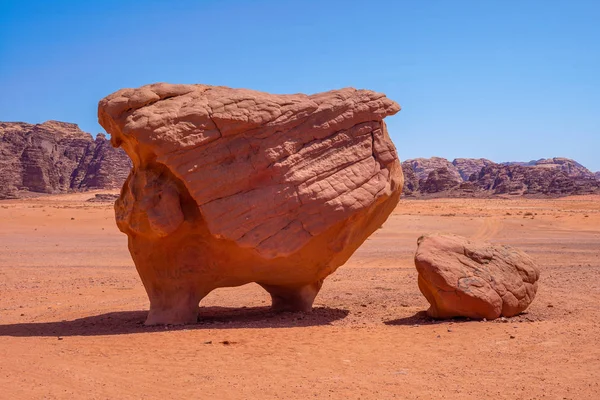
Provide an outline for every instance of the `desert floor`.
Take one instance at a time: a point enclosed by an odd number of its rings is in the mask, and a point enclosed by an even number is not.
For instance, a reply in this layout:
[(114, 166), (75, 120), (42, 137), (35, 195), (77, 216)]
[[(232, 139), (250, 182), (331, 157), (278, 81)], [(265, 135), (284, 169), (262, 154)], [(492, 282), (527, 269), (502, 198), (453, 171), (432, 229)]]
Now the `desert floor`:
[[(126, 238), (115, 226), (111, 204), (84, 202), (92, 193), (0, 202), (0, 399), (166, 399), (185, 398), (212, 399), (395, 399), (600, 399), (600, 197), (574, 197), (557, 200), (402, 200), (394, 214), (347, 263), (326, 280), (312, 314), (273, 314), (268, 310), (269, 296), (256, 285), (217, 290), (202, 301), (201, 322), (194, 326), (149, 328), (142, 325), (149, 302), (127, 251)], [(417, 275), (412, 260), (418, 236), (437, 230), (518, 246), (537, 259), (542, 272), (538, 295), (526, 313), (504, 321), (433, 321), (422, 315), (428, 306), (417, 287)]]

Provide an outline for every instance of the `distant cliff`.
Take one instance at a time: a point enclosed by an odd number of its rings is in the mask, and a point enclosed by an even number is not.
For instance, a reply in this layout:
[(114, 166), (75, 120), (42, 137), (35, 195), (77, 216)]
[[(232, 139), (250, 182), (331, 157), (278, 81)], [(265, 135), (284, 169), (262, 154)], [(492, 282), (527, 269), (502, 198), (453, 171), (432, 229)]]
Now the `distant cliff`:
[[(103, 134), (98, 134), (95, 140), (89, 133), (81, 131), (76, 124), (54, 121), (48, 121), (41, 124), (32, 124), (17, 122), (0, 122), (0, 199), (22, 197), (34, 193), (54, 194), (95, 189), (112, 189), (121, 187), (131, 168), (131, 162), (122, 149), (114, 149)], [(402, 163), (405, 178), (404, 195), (411, 197), (482, 197), (498, 195), (527, 196), (560, 196), (580, 194), (600, 193), (600, 172), (593, 173), (575, 161), (565, 158), (555, 158), (526, 162), (512, 162), (498, 164), (486, 159), (457, 158), (451, 162), (443, 158), (433, 157), (408, 160)]]
[(113, 148), (103, 134), (98, 134), (95, 140), (89, 133), (81, 131), (76, 124), (54, 121), (48, 121), (41, 124), (32, 124), (17, 122), (0, 122), (0, 199), (24, 196), (31, 192), (52, 194), (95, 189), (119, 188), (127, 176), (131, 167), (130, 160), (122, 150)]
[(435, 157), (409, 160), (402, 163), (405, 178), (404, 195), (418, 197), (426, 196), (437, 197), (483, 197), (495, 195), (534, 196), (559, 196), (600, 193), (600, 174), (592, 172), (575, 161), (567, 158), (555, 158), (526, 162), (514, 162), (498, 164), (486, 159), (456, 159), (451, 162), (442, 158)]

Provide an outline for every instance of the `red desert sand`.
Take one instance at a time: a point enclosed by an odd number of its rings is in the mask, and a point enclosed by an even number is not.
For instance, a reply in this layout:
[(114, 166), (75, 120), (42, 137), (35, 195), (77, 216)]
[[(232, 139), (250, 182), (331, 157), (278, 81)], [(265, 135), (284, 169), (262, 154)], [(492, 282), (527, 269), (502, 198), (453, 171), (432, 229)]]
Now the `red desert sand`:
[[(113, 204), (85, 202), (95, 193), (0, 201), (0, 397), (8, 399), (163, 399), (167, 398), (262, 399), (318, 398), (347, 399), (485, 399), (600, 399), (600, 196), (591, 196), (544, 200), (511, 199), (469, 200), (462, 199), (402, 200), (382, 228), (377, 230), (344, 265), (326, 280), (310, 313), (271, 313), (269, 294), (256, 284), (214, 290), (202, 301), (199, 324), (180, 327), (143, 327), (150, 304), (127, 248), (127, 238), (115, 227)], [(523, 315), (486, 322), (461, 319), (437, 322), (424, 315), (429, 305), (418, 289), (414, 258), (418, 237), (437, 230), (474, 239), (506, 244), (522, 249), (536, 261), (541, 273), (536, 298)]]

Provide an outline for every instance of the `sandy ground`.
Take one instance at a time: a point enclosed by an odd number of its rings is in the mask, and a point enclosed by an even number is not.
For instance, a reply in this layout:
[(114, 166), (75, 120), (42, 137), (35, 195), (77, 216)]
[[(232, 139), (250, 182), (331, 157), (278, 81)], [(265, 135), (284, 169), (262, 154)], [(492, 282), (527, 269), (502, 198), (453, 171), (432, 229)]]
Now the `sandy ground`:
[[(149, 303), (126, 248), (126, 237), (115, 228), (111, 204), (85, 203), (90, 193), (0, 202), (0, 399), (156, 399), (179, 398), (218, 399), (439, 399), (600, 399), (600, 197), (575, 197), (557, 200), (403, 200), (388, 222), (369, 239), (347, 264), (326, 280), (312, 313), (274, 315), (268, 310), (269, 296), (256, 285), (216, 290), (202, 302), (201, 322), (195, 326), (150, 328), (141, 326)], [(486, 322), (462, 320), (435, 322), (422, 315), (428, 305), (419, 292), (412, 257), (420, 234), (442, 231), (519, 246), (538, 260), (542, 273), (538, 295), (527, 313), (504, 321)]]

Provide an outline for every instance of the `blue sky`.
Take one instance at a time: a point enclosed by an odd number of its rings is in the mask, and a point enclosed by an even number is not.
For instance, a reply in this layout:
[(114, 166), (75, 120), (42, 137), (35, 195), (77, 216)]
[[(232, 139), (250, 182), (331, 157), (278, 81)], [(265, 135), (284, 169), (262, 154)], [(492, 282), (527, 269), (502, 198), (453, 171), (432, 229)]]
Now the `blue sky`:
[(485, 157), (497, 161), (527, 160), (557, 156), (573, 157), (594, 171), (600, 168), (600, 1), (507, 0), (319, 1), (150, 1), (50, 1), (0, 0), (0, 120), (37, 123), (52, 119), (78, 123), (82, 129), (94, 133), (102, 131), (96, 119), (97, 101), (120, 88), (158, 82), (215, 84), (281, 93), (312, 93), (349, 86), (384, 92), (403, 106), (401, 113), (387, 119), (389, 130), (402, 159), (421, 157)]

